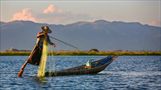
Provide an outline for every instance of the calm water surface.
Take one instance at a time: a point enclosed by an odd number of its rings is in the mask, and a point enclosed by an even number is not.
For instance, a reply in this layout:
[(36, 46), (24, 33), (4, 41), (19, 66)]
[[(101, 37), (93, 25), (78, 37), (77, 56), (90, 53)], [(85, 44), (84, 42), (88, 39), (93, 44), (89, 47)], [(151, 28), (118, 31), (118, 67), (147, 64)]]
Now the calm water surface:
[[(29, 63), (25, 69), (22, 79), (17, 77), (17, 73), (27, 57), (25, 56), (1, 56), (0, 59), (0, 89), (5, 90), (11, 90), (9, 89), (16, 90), (22, 90), (26, 89), (27, 90), (37, 89), (44, 90), (42, 89), (57, 90), (73, 90), (77, 89), (88, 90), (128, 90), (136, 89), (141, 90), (161, 90), (161, 56), (120, 56), (103, 71), (96, 75), (90, 75), (70, 76), (48, 77), (42, 80), (39, 80), (36, 76), (38, 67), (37, 66), (29, 65)], [(48, 59), (47, 66), (47, 70), (51, 71), (64, 69), (66, 68), (73, 67), (79, 65), (84, 64), (90, 59), (99, 59), (105, 57), (103, 56), (56, 56), (54, 57), (49, 57)]]

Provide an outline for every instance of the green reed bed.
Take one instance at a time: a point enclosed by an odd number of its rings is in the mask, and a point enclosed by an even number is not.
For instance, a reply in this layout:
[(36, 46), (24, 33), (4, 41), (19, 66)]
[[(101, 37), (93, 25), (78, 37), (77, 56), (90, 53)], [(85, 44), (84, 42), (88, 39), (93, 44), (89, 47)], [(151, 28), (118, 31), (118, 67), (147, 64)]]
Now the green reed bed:
[[(124, 55), (161, 55), (161, 51), (101, 51), (97, 52), (93, 51), (51, 51), (50, 50), (49, 55), (105, 55), (103, 56), (110, 55), (115, 55), (119, 56)], [(27, 52), (15, 51), (17, 52), (13, 51), (6, 51), (8, 52), (2, 51), (4, 52), (0, 52), (0, 56), (27, 56), (32, 52)]]

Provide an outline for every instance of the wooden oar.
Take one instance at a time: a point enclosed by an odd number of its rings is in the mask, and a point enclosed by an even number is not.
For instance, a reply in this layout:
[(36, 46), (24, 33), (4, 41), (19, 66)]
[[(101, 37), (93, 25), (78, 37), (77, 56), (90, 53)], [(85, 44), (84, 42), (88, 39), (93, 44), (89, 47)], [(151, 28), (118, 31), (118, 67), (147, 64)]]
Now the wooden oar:
[(18, 73), (18, 77), (22, 77), (22, 76), (24, 69), (26, 66), (28, 62), (28, 60), (26, 60), (24, 64), (22, 66), (19, 72)]
[(18, 73), (18, 77), (22, 77), (22, 76), (24, 69), (26, 66), (30, 57), (31, 57), (31, 55), (34, 51), (34, 49), (35, 49), (37, 45), (35, 45), (33, 50), (32, 49), (31, 53), (28, 58), (25, 62), (21, 67), (20, 71)]

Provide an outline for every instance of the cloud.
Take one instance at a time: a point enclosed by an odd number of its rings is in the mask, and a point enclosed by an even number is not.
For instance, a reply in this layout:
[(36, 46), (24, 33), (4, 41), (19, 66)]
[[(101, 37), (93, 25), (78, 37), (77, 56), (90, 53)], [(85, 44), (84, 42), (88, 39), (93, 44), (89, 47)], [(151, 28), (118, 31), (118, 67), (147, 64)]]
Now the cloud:
[(44, 15), (45, 14), (54, 13), (59, 13), (64, 12), (62, 10), (55, 6), (51, 4), (47, 7), (47, 8), (43, 10)]
[(33, 21), (37, 21), (35, 17), (33, 17), (31, 10), (28, 8), (24, 8), (26, 9), (23, 9), (20, 11), (14, 14), (11, 20), (22, 20)]
[(41, 22), (52, 23), (59, 24), (66, 23), (70, 23), (75, 21), (84, 20), (88, 20), (92, 18), (88, 15), (82, 14), (77, 14), (70, 12), (65, 11), (60, 8), (59, 8), (52, 4), (49, 4), (51, 5), (47, 5), (49, 6), (47, 7), (42, 11), (44, 12), (38, 15), (37, 16), (38, 20)]
[(32, 12), (32, 10), (28, 8), (25, 8), (13, 14), (12, 19), (11, 17), (11, 21), (16, 20), (32, 21), (42, 23), (58, 24), (66, 24), (78, 21), (82, 21), (86, 20), (85, 21), (93, 19), (91, 16), (84, 14), (80, 13), (78, 14), (70, 12), (65, 11), (51, 4), (46, 7), (48, 8), (43, 9), (39, 12), (36, 13)]

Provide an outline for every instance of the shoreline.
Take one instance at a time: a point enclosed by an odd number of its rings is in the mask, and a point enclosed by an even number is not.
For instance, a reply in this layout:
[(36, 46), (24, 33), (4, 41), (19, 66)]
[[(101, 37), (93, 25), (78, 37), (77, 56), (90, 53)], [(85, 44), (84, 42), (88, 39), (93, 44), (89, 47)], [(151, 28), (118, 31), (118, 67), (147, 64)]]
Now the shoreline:
[[(161, 51), (101, 51), (97, 52), (93, 51), (55, 51), (53, 52), (49, 52), (48, 55), (63, 56), (81, 56), (85, 55), (90, 56), (92, 55), (101, 56), (113, 55), (120, 56), (125, 56), (129, 55), (134, 56), (153, 56), (151, 55), (161, 56)], [(14, 51), (6, 51), (8, 52), (4, 51), (2, 52), (1, 50), (0, 52), (0, 56), (29, 56), (31, 52)]]

